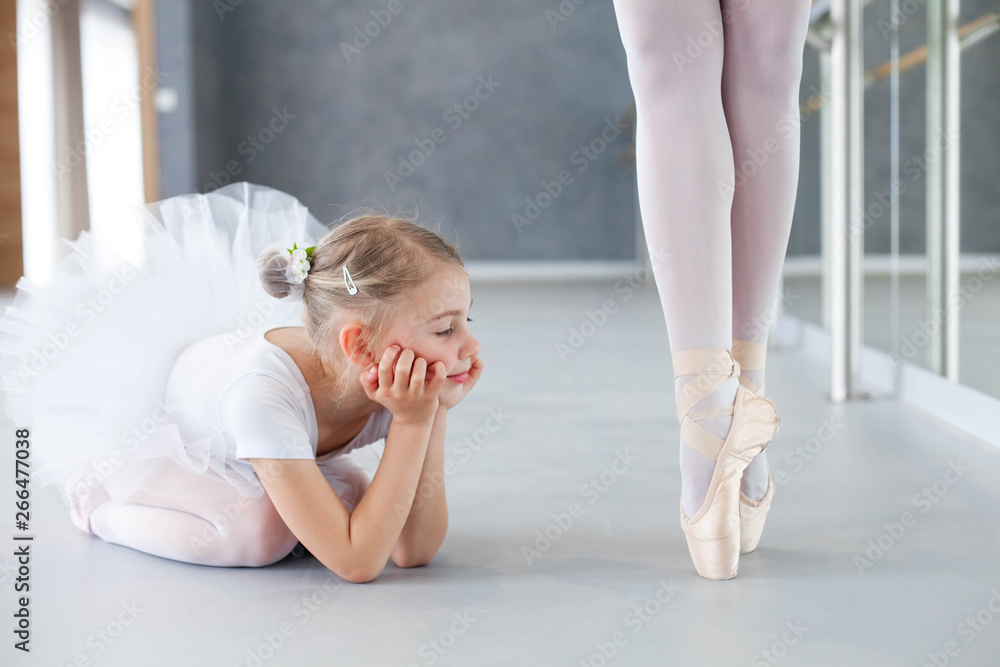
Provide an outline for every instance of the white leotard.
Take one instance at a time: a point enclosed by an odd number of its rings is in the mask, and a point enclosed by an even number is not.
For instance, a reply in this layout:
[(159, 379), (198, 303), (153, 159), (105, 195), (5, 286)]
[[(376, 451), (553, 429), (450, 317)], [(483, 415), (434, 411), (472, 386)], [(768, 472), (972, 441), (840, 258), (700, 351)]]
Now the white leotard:
[[(165, 390), (166, 402), (176, 414), (187, 415), (226, 435), (226, 464), (247, 477), (259, 481), (248, 458), (314, 459), (329, 483), (351, 510), (359, 497), (357, 468), (373, 470), (381, 456), (392, 417), (391, 411), (384, 407), (373, 413), (359, 433), (344, 446), (317, 457), (318, 426), (309, 386), (297, 365), (287, 352), (264, 337), (265, 332), (280, 326), (267, 325), (251, 329), (243, 337), (234, 332), (216, 334), (199, 340), (183, 349), (172, 366)], [(360, 448), (370, 450), (353, 455), (351, 463), (345, 460), (348, 454)]]

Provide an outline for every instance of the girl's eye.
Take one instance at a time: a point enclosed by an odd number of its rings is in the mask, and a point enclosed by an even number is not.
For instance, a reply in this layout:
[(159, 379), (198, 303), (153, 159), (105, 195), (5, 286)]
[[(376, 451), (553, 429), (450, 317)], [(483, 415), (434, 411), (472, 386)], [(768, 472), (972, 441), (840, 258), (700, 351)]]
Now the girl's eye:
[[(454, 327), (450, 327), (449, 329), (441, 332), (436, 332), (436, 335), (443, 338), (448, 336), (454, 331)], [(471, 318), (467, 318), (468, 323), (473, 321)]]

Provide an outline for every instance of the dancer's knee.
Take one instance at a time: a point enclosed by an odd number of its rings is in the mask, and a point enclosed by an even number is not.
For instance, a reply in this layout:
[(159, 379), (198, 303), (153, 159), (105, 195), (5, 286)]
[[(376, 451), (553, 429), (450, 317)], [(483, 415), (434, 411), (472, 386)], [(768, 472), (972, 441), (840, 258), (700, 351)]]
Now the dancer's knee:
[(219, 534), (220, 550), (224, 552), (227, 563), (232, 566), (259, 567), (272, 564), (282, 559), (292, 551), (298, 540), (281, 518), (266, 495), (253, 501), (230, 526)]
[(262, 566), (269, 565), (282, 559), (289, 554), (298, 541), (296, 537), (287, 526), (266, 495), (258, 499), (254, 506), (253, 519), (247, 530), (248, 536), (244, 553), (247, 566)]
[(721, 18), (717, 13), (699, 12), (695, 15), (688, 15), (678, 12), (667, 20), (661, 20), (657, 12), (645, 20), (641, 15), (633, 17), (622, 25), (621, 34), (626, 53), (630, 80), (638, 105), (650, 103), (654, 99), (672, 96), (679, 100), (687, 100), (687, 105), (702, 91), (717, 95), (724, 61), (724, 30)]
[(244, 551), (241, 565), (248, 567), (261, 567), (273, 564), (285, 558), (293, 549), (298, 542), (296, 536), (284, 526), (283, 530), (271, 530), (261, 531), (256, 537), (252, 546)]
[(727, 47), (733, 50), (732, 63), (738, 63), (738, 73), (730, 80), (729, 85), (758, 91), (764, 95), (776, 98), (798, 90), (803, 70), (805, 31), (809, 25), (802, 18), (801, 13), (790, 10), (787, 14), (756, 16), (746, 24), (734, 28), (734, 38), (727, 42)]
[(698, 108), (700, 93), (719, 97), (719, 87), (722, 75), (723, 55), (721, 35), (702, 47), (692, 50), (678, 44), (673, 45), (659, 41), (652, 32), (648, 38), (644, 37), (629, 48), (627, 54), (629, 75), (637, 105), (648, 105), (664, 100), (676, 100), (683, 103), (686, 108)]
[(745, 63), (747, 76), (740, 77), (735, 83), (737, 87), (759, 94), (760, 98), (781, 101), (799, 90), (803, 67), (802, 50), (797, 49), (797, 55), (787, 51), (782, 52), (781, 48), (788, 45), (778, 45), (770, 56), (762, 56), (756, 61)]

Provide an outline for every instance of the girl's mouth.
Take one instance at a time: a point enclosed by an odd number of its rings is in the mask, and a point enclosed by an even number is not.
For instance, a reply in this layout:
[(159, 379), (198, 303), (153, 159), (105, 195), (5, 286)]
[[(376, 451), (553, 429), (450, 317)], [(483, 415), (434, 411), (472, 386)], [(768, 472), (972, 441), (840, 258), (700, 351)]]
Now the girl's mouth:
[(449, 379), (454, 381), (458, 383), (464, 383), (468, 378), (468, 370), (459, 374), (447, 376)]

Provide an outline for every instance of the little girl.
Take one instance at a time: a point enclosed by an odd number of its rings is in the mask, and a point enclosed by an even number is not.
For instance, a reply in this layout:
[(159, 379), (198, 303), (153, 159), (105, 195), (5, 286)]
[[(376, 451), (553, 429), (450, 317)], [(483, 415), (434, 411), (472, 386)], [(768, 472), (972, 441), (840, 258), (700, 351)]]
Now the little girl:
[(124, 259), (83, 231), (44, 290), (22, 277), (13, 303), (0, 321), (3, 337), (0, 364), (8, 413), (17, 428), (28, 428), (34, 486), (58, 484), (75, 526), (106, 541), (174, 560), (213, 566), (264, 566), (285, 558), (300, 542), (328, 568), (352, 583), (376, 579), (390, 557), (400, 568), (426, 564), (435, 555), (448, 529), (442, 460), (447, 414), (472, 388), (481, 374), (480, 345), (469, 329), (470, 285), (456, 246), (409, 220), (377, 214), (361, 214), (328, 230), (291, 196), (269, 188), (237, 182), (209, 194), (176, 197), (136, 210), (144, 255), (142, 268)]

